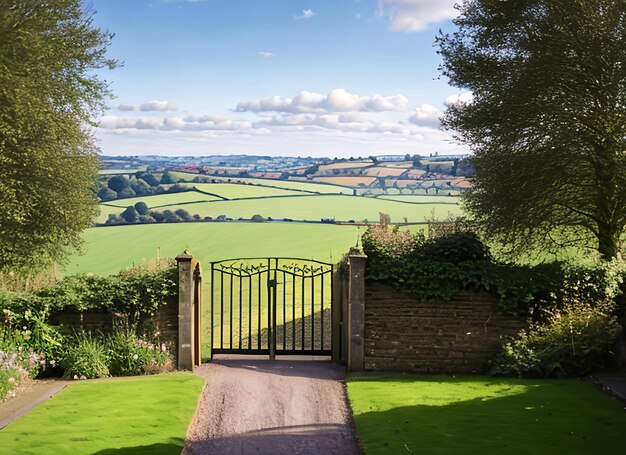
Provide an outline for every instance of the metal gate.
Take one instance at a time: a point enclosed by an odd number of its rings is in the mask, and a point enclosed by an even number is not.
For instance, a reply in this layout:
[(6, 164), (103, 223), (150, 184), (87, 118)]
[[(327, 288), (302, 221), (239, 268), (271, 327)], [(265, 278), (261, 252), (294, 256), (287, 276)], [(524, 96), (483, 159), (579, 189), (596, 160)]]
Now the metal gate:
[(330, 355), (332, 346), (332, 327), (333, 265), (318, 261), (293, 258), (241, 258), (211, 262), (211, 357), (215, 354), (265, 354), (272, 359), (277, 355)]

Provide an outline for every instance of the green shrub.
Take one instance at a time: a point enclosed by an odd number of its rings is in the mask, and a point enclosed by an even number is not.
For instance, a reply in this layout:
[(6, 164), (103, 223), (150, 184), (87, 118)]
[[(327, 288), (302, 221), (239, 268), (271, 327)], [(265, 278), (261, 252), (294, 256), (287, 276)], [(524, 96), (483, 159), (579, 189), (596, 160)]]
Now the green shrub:
[(42, 358), (31, 350), (23, 348), (23, 340), (3, 336), (0, 340), (0, 401), (8, 396), (14, 395), (13, 390), (25, 379), (35, 377), (42, 363)]
[(410, 255), (414, 258), (420, 260), (428, 260), (442, 262), (451, 262), (455, 263), (473, 261), (487, 261), (491, 259), (491, 254), (488, 248), (479, 238), (474, 232), (455, 232), (454, 233), (438, 236), (427, 240)]
[(58, 358), (60, 349), (62, 345), (62, 337), (57, 327), (51, 325), (48, 321), (51, 311), (50, 303), (33, 293), (21, 292), (13, 292), (0, 290), (0, 315), (2, 319), (0, 325), (0, 338), (6, 342), (10, 341), (25, 351), (32, 351), (49, 362)]
[(171, 359), (164, 344), (150, 342), (144, 337), (137, 336), (137, 328), (126, 323), (117, 326), (107, 341), (108, 352), (110, 361), (110, 371), (113, 376), (126, 376), (157, 373), (165, 371), (171, 367)]
[(499, 295), (499, 310), (505, 314), (531, 316), (537, 321), (545, 320), (545, 313), (538, 309), (560, 307), (566, 303), (576, 301), (596, 302), (614, 298), (621, 293), (621, 286), (626, 275), (626, 263), (617, 260), (589, 265), (582, 265), (556, 262), (531, 266), (496, 262), (477, 236), (466, 229), (426, 239), (421, 235), (380, 226), (369, 227), (362, 238), (363, 250), (368, 257), (365, 273), (366, 280), (389, 284), (401, 291), (409, 292), (423, 298), (449, 299), (460, 291), (483, 289)]
[(518, 338), (505, 342), (502, 353), (497, 356), (493, 364), (492, 374), (498, 374), (524, 376), (563, 377), (584, 375), (607, 366), (610, 350), (622, 328), (615, 317), (616, 306), (612, 301), (606, 300), (594, 305), (577, 301), (567, 302), (563, 307), (545, 311), (547, 315), (544, 322), (531, 322), (528, 329), (520, 332)]
[(100, 339), (87, 332), (78, 332), (73, 341), (67, 349), (60, 363), (65, 370), (64, 374), (64, 378), (83, 379), (101, 378), (109, 376), (109, 359), (105, 345)]

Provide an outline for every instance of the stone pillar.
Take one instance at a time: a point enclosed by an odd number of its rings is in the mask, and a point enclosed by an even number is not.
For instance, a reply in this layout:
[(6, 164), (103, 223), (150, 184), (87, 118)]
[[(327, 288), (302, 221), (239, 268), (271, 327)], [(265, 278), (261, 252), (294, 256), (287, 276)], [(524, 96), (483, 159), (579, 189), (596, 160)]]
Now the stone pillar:
[(363, 371), (365, 366), (364, 334), (365, 324), (365, 264), (368, 257), (358, 249), (354, 248), (350, 250), (348, 258), (350, 267), (349, 276), (348, 311), (347, 319), (348, 325), (348, 354), (347, 365), (348, 371)]
[(175, 257), (178, 265), (179, 281), (178, 323), (178, 347), (177, 368), (180, 370), (193, 370), (194, 364), (194, 356), (193, 345), (194, 341), (193, 318), (193, 301), (194, 293), (193, 270), (193, 256), (187, 253)]

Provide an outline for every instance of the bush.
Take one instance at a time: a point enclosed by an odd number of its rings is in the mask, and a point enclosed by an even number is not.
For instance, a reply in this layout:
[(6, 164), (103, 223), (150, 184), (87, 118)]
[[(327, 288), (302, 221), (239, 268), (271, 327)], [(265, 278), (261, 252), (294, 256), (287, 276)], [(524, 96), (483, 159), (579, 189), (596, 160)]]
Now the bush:
[(171, 359), (164, 344), (152, 343), (137, 335), (136, 327), (126, 324), (118, 325), (108, 340), (108, 349), (110, 361), (110, 371), (112, 375), (123, 376), (158, 373), (167, 370), (171, 365)]
[(64, 378), (83, 379), (87, 379), (100, 378), (109, 376), (109, 360), (106, 348), (102, 341), (91, 334), (84, 332), (78, 332), (73, 341), (67, 349), (61, 361), (61, 364), (65, 371)]
[(413, 252), (412, 256), (417, 259), (428, 260), (443, 262), (455, 262), (453, 263), (472, 261), (487, 261), (491, 259), (491, 254), (488, 248), (479, 238), (474, 232), (456, 232), (432, 238), (425, 242)]
[(524, 376), (558, 377), (581, 376), (606, 366), (609, 360), (610, 349), (621, 331), (621, 327), (615, 315), (616, 305), (608, 299), (595, 305), (576, 301), (567, 303), (560, 309), (544, 310), (548, 313), (545, 322), (530, 322), (528, 330), (521, 330), (518, 338), (507, 341), (503, 346), (503, 352), (496, 357), (491, 373), (498, 374)]
[(0, 401), (9, 396), (15, 396), (14, 389), (25, 379), (35, 377), (41, 364), (42, 359), (31, 350), (25, 349), (19, 341), (3, 337), (0, 341)]

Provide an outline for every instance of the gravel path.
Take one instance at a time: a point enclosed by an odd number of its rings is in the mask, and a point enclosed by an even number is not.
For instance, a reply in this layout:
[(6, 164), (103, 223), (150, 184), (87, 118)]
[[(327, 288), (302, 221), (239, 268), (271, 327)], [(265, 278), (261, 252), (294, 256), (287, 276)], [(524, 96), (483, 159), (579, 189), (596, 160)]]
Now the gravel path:
[(279, 361), (221, 360), (200, 366), (196, 372), (207, 380), (192, 426), (187, 435), (185, 454), (331, 454), (353, 455), (360, 454), (355, 439), (343, 381), (345, 375), (344, 368), (329, 362), (313, 361)]

